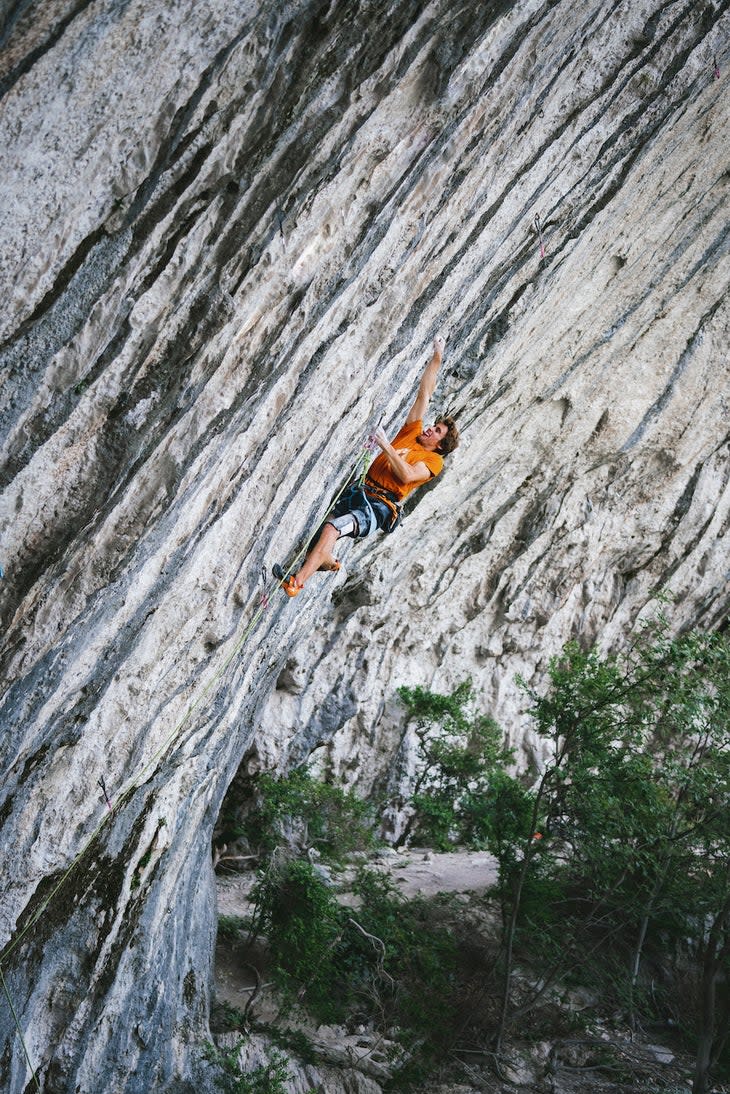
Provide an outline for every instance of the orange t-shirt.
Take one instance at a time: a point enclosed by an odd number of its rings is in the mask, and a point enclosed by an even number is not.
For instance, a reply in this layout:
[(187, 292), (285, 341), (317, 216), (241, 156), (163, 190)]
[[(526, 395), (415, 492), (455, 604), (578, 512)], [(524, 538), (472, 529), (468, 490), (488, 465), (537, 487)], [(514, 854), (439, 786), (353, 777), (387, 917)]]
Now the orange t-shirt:
[[(434, 477), (439, 474), (443, 466), (443, 457), (438, 453), (425, 448), (418, 443), (417, 438), (423, 431), (423, 420), (418, 420), (403, 426), (392, 442), (393, 447), (408, 464), (413, 465), (423, 462)], [(370, 466), (367, 477), (395, 495), (399, 501), (403, 500), (415, 489), (424, 483), (407, 484), (400, 482), (395, 475), (385, 453), (380, 453)]]

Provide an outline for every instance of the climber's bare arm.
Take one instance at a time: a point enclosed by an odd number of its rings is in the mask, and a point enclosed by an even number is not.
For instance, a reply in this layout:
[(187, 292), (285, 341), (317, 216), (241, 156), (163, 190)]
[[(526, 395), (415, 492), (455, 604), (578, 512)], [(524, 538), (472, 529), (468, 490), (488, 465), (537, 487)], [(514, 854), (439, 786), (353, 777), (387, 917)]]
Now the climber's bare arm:
[[(407, 424), (423, 419), (436, 386), (438, 372), (442, 361), (445, 343), (443, 337), (437, 336), (433, 343), (433, 354), (423, 373), (419, 386), (416, 398), (406, 420)], [(424, 481), (420, 479), (416, 481)]]
[(373, 435), (386, 457), (395, 476), (402, 484), (418, 484), (426, 481), (431, 478), (431, 473), (424, 461), (412, 465), (402, 458), (389, 442), (382, 428), (378, 428)]

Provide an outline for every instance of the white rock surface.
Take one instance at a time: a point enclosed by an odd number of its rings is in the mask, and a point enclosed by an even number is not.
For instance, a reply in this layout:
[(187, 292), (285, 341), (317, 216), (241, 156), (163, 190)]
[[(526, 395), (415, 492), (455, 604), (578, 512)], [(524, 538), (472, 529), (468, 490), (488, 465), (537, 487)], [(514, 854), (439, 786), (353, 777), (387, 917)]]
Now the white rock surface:
[[(0, 4), (1, 336), (0, 609), (2, 613), (0, 962), (38, 1080), (50, 1091), (129, 1092), (202, 1090), (215, 918), (209, 842), (222, 797), (240, 762), (281, 767), (309, 756), (365, 791), (409, 764), (395, 687), (419, 683), (445, 690), (468, 674), (523, 756), (533, 750), (514, 676), (538, 682), (549, 658), (569, 636), (618, 643), (663, 591), (674, 595), (673, 626), (720, 626), (728, 605), (728, 280), (728, 3), (519, 2), (509, 5), (414, 0), (349, 4), (269, 0), (62, 0), (52, 5)], [(449, 338), (436, 406), (457, 412), (464, 441), (433, 491), (424, 490), (398, 533), (349, 550), (344, 573), (258, 616), (261, 567), (296, 554), (359, 453), (370, 423), (398, 426), (438, 329)], [(12, 1094), (33, 1081), (9, 1007), (0, 1004), (0, 1066)], [(533, 218), (538, 214), (547, 253), (541, 260)]]

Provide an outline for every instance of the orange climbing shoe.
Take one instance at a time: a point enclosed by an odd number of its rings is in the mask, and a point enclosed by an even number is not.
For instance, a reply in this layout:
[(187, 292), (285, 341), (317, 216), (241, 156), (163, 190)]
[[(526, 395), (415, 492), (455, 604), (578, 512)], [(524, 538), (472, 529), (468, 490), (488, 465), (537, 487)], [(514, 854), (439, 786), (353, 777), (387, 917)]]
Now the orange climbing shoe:
[(293, 597), (297, 595), (301, 592), (303, 587), (297, 583), (293, 575), (285, 576), (282, 567), (277, 563), (272, 568), (272, 574), (280, 583), (282, 589), (286, 592), (288, 596)]
[(302, 591), (303, 586), (298, 585), (293, 575), (291, 575), (281, 582), (281, 587), (289, 597), (294, 597)]

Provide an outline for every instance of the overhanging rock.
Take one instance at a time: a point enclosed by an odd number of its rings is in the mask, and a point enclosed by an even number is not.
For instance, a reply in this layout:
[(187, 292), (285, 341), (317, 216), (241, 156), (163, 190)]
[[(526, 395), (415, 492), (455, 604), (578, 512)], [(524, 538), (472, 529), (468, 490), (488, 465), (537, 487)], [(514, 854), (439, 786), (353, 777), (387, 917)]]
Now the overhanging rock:
[[(488, 708), (526, 751), (515, 674), (536, 680), (567, 637), (616, 642), (635, 626), (659, 591), (674, 594), (673, 626), (720, 626), (728, 604), (728, 341), (727, 4), (592, 3), (306, 2), (66, 0), (7, 13), (0, 56), (0, 143), (5, 204), (0, 252), (2, 368), (1, 602), (4, 629), (0, 812), (3, 846), (0, 960), (31, 1062), (48, 1091), (139, 1091), (192, 1089), (207, 1028), (214, 913), (209, 844), (220, 801), (242, 757), (254, 744), (261, 763), (283, 765), (314, 750), (331, 769), (364, 788), (385, 774), (401, 730), (392, 695), (400, 683), (447, 688), (470, 674)], [(394, 535), (350, 550), (341, 576), (323, 576), (292, 604), (277, 593), (261, 616), (261, 568), (295, 555), (358, 455), (371, 424), (399, 425), (437, 330), (449, 338), (436, 404), (457, 414), (464, 442)], [(10, 1007), (0, 1005), (0, 1066), (13, 1094), (34, 1086)]]

